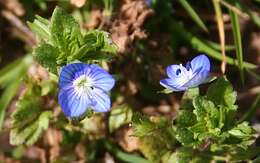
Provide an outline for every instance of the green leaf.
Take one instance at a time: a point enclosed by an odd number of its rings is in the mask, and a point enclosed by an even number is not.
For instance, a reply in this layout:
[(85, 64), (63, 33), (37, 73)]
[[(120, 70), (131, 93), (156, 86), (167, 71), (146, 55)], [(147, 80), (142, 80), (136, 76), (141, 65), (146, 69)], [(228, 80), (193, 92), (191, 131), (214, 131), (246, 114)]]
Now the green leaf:
[(189, 3), (185, 0), (181, 0), (177, 1), (179, 2), (191, 17), (194, 22), (201, 28), (205, 31), (208, 31), (207, 27), (205, 25), (202, 20), (201, 20), (199, 16)]
[(238, 141), (234, 143), (239, 147), (246, 149), (255, 142), (255, 140), (257, 136), (255, 135), (256, 131), (250, 126), (249, 127), (248, 122), (242, 122), (227, 132), (233, 137), (230, 137), (233, 141), (237, 139)]
[(185, 146), (189, 146), (193, 145), (194, 142), (196, 142), (196, 139), (195, 141), (194, 136), (192, 132), (186, 128), (182, 127), (177, 127), (176, 132), (176, 138), (181, 144)]
[[(221, 49), (221, 45), (215, 42), (207, 40), (208, 41), (205, 41), (209, 46), (218, 51), (222, 50)], [(235, 46), (233, 45), (225, 45), (225, 50), (227, 51), (231, 51), (235, 50)]]
[(34, 55), (39, 63), (44, 67), (51, 72), (55, 74), (57, 74), (57, 67), (56, 58), (58, 57), (59, 53), (58, 49), (57, 49), (49, 44), (44, 43), (40, 45), (34, 50)]
[(0, 71), (0, 87), (4, 87), (7, 86), (12, 83), (22, 78), (25, 74), (28, 68), (31, 64), (33, 60), (31, 55), (26, 55), (26, 56), (17, 60), (16, 60), (2, 69)]
[(140, 143), (140, 149), (141, 151), (145, 156), (147, 158), (153, 162), (159, 162), (161, 158), (165, 153), (167, 151), (172, 148), (175, 142), (174, 135), (174, 131), (172, 127), (171, 121), (168, 120), (164, 118), (155, 117), (151, 117), (149, 118), (140, 114), (141, 113), (134, 113), (133, 117), (132, 118), (134, 133), (135, 136), (139, 137)]
[[(16, 106), (16, 110), (12, 115), (12, 127), (23, 127), (27, 124), (34, 120), (36, 118), (40, 111), (40, 100), (39, 98), (40, 88), (35, 86), (32, 88), (30, 84), (29, 87), (26, 91), (27, 91), (25, 96), (24, 96), (19, 100), (17, 101)], [(29, 115), (31, 116), (28, 116)]]
[(13, 82), (6, 88), (5, 89), (3, 93), (0, 98), (0, 129), (1, 131), (4, 120), (5, 115), (5, 111), (12, 99), (15, 95), (17, 93), (17, 89), (18, 89), (21, 83), (21, 79), (19, 79), (14, 82)]
[(189, 126), (193, 125), (196, 121), (196, 117), (194, 113), (192, 111), (186, 110), (180, 110), (178, 113), (176, 120), (177, 124), (177, 125), (185, 127), (185, 126)]
[(229, 107), (227, 108), (231, 108), (234, 104), (236, 100), (236, 92), (233, 91), (233, 88), (229, 81), (225, 78), (227, 77), (220, 77), (215, 83), (211, 84), (209, 88), (208, 87), (207, 95), (208, 99), (214, 102), (216, 106), (217, 105), (223, 105)]
[(164, 157), (162, 163), (185, 163), (192, 162), (190, 161), (194, 158), (193, 154), (193, 150), (190, 148), (183, 147), (176, 150), (176, 151), (172, 153), (168, 152)]
[(51, 36), (49, 28), (50, 23), (49, 20), (48, 20), (36, 15), (36, 19), (31, 23), (32, 22), (27, 22), (27, 23), (33, 32), (34, 32), (42, 39), (49, 42), (50, 40), (51, 42)]
[(163, 155), (169, 150), (166, 145), (167, 145), (167, 140), (163, 140), (163, 137), (159, 137), (162, 136), (158, 133), (157, 137), (156, 135), (144, 137), (139, 138), (139, 147), (144, 156), (149, 160), (154, 163), (159, 163)]
[(118, 159), (126, 163), (149, 163), (151, 162), (143, 158), (142, 157), (135, 154), (132, 154), (126, 153), (121, 150), (113, 144), (107, 141), (105, 141), (105, 145), (106, 149), (110, 152)]
[(248, 125), (248, 122), (244, 122), (240, 124), (239, 124), (235, 127), (232, 129), (228, 131), (228, 133), (235, 137), (243, 139), (251, 138), (255, 132), (253, 128)]
[(150, 121), (148, 117), (144, 116), (140, 113), (139, 114), (138, 112), (133, 114), (132, 119), (134, 130), (135, 136), (141, 137), (147, 135), (151, 134), (156, 128), (156, 125), (152, 122)]
[(193, 105), (195, 109), (193, 111), (196, 116), (198, 121), (205, 120), (207, 114), (207, 110), (205, 109), (208, 109), (209, 105), (210, 107), (209, 109), (215, 106), (213, 105), (215, 104), (209, 103), (208, 102), (205, 98), (204, 98), (200, 96), (197, 97), (196, 96), (193, 100)]
[(50, 111), (43, 111), (35, 121), (31, 122), (24, 128), (13, 128), (10, 133), (10, 144), (13, 145), (22, 145), (20, 144), (32, 145), (39, 139), (43, 132), (43, 131), (47, 129), (49, 124), (49, 119), (51, 118), (52, 114), (52, 112)]
[(5, 67), (1, 70), (0, 71), (0, 87), (2, 87), (4, 88), (3, 93), (0, 98), (0, 129), (1, 131), (5, 115), (5, 111), (12, 99), (15, 95), (17, 93), (17, 89), (18, 89), (22, 81), (22, 77), (26, 74), (27, 69), (32, 62), (32, 57), (29, 55), (26, 56), (13, 62)]
[[(210, 130), (215, 134), (218, 134), (219, 130), (223, 127), (221, 115), (220, 110), (217, 109), (212, 101), (207, 100), (206, 97), (197, 96), (199, 97), (195, 97), (193, 101), (193, 105), (195, 109), (193, 111), (196, 116), (198, 121), (205, 121), (205, 124), (208, 128)], [(214, 133), (215, 132), (217, 133)]]
[(41, 107), (40, 94), (41, 92), (40, 88), (32, 83), (29, 83), (28, 86), (27, 90), (24, 96), (20, 98), (18, 102), (17, 103), (15, 112), (12, 113), (11, 120), (12, 128), (10, 134), (10, 144), (15, 145), (19, 145), (23, 144), (30, 145), (34, 144), (39, 138), (42, 134), (44, 130), (48, 129), (49, 120), (52, 116), (52, 112), (50, 111), (41, 111)]
[(56, 7), (54, 11), (51, 19), (50, 28), (51, 36), (54, 47), (56, 47), (62, 52), (59, 56), (59, 60), (62, 60), (59, 62), (66, 60), (66, 57), (71, 55), (77, 51), (80, 47), (81, 46), (83, 41), (83, 37), (81, 33), (79, 25), (73, 17), (65, 12), (64, 10), (58, 7)]
[(117, 48), (111, 39), (109, 33), (102, 31), (96, 30), (95, 30), (88, 32), (84, 37), (84, 45), (79, 48), (73, 55), (68, 58), (69, 61), (78, 60), (85, 62), (89, 60), (101, 60), (110, 59), (115, 56), (117, 52)]
[(133, 112), (131, 108), (127, 105), (122, 105), (112, 109), (110, 113), (109, 120), (109, 130), (111, 133), (115, 131), (117, 129), (126, 124), (130, 123), (132, 118)]

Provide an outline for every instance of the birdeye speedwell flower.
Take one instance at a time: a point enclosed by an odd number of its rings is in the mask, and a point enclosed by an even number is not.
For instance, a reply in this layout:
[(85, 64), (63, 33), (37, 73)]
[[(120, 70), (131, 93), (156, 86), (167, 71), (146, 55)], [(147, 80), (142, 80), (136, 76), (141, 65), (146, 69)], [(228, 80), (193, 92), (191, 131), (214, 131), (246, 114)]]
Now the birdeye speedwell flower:
[(210, 62), (207, 56), (205, 55), (200, 55), (196, 57), (190, 62), (187, 62), (185, 68), (182, 64), (178, 65), (171, 65), (166, 68), (166, 72), (168, 77), (169, 78), (163, 79), (159, 83), (167, 89), (171, 91), (184, 91), (188, 89), (188, 88), (195, 87), (203, 83), (208, 79), (210, 70)]
[(64, 66), (61, 70), (59, 81), (59, 89), (58, 100), (63, 112), (64, 112), (67, 117), (78, 117), (82, 115), (86, 112), (88, 108), (92, 108), (96, 112), (106, 112), (110, 110), (111, 104), (110, 97), (109, 99), (108, 92), (114, 87), (115, 81), (111, 75), (105, 70), (99, 66), (94, 64), (74, 63)]

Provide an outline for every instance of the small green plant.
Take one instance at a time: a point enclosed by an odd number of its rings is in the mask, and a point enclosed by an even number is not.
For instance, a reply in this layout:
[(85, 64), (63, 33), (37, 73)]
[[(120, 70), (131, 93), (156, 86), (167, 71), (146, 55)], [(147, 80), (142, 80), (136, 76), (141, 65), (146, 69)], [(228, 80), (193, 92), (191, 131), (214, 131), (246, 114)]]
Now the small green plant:
[(175, 162), (202, 162), (218, 161), (235, 162), (249, 159), (257, 155), (250, 149), (255, 147), (250, 147), (254, 142), (257, 136), (255, 130), (246, 121), (242, 122), (238, 122), (236, 119), (235, 114), (237, 110), (237, 105), (235, 105), (236, 97), (236, 93), (233, 89), (231, 83), (224, 77), (222, 77), (210, 85), (206, 94), (201, 96), (199, 93), (198, 88), (193, 88), (184, 93), (181, 109), (173, 120), (168, 120), (159, 117), (149, 118), (135, 113), (132, 118), (135, 135), (141, 139), (141, 149), (145, 156), (153, 162), (164, 162), (168, 163)]

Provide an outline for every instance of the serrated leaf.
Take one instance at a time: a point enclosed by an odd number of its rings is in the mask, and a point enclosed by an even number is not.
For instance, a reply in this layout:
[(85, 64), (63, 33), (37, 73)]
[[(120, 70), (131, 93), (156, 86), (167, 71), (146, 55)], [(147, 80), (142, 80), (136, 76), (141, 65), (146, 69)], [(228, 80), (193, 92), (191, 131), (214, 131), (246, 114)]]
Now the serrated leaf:
[(29, 145), (33, 145), (40, 137), (44, 131), (45, 130), (47, 129), (49, 125), (49, 121), (52, 116), (52, 112), (50, 111), (45, 111), (41, 113), (37, 121), (37, 128), (29, 138), (27, 138), (27, 140), (26, 144)]
[(183, 147), (176, 150), (176, 151), (172, 153), (168, 152), (167, 155), (165, 155), (163, 160), (162, 163), (185, 163), (192, 162), (190, 161), (194, 158), (193, 154), (193, 150), (191, 148)]
[(32, 122), (31, 122), (26, 126), (23, 127), (25, 128), (13, 128), (10, 133), (10, 144), (15, 145), (20, 145), (24, 144), (28, 145), (32, 145), (39, 139), (43, 132), (43, 131), (47, 129), (49, 124), (49, 119), (52, 115), (52, 112), (48, 111), (44, 111), (46, 112), (42, 112), (37, 119)]
[(111, 133), (125, 124), (130, 123), (132, 118), (133, 112), (131, 108), (127, 105), (121, 105), (123, 106), (119, 106), (111, 110), (109, 118), (109, 130)]
[(194, 138), (194, 136), (192, 132), (186, 128), (182, 127), (177, 127), (176, 132), (176, 138), (182, 145), (186, 146), (190, 146), (195, 142), (197, 141)]
[(82, 46), (83, 37), (81, 33), (79, 24), (76, 21), (72, 16), (68, 14), (62, 9), (58, 7), (56, 7), (53, 13), (51, 20), (50, 26), (50, 30), (52, 41), (55, 47), (60, 48), (58, 49), (62, 52), (59, 56), (59, 60), (66, 60), (66, 57), (71, 55), (77, 51), (79, 48), (81, 44)]
[(140, 143), (140, 148), (141, 152), (145, 155), (146, 158), (153, 162), (159, 162), (161, 158), (168, 150), (172, 148), (174, 143), (175, 143), (174, 135), (174, 131), (171, 125), (171, 121), (168, 120), (163, 118), (155, 117), (151, 117), (149, 118), (139, 113), (134, 113), (134, 114), (132, 118), (134, 133), (134, 137), (135, 136), (139, 137)]
[(213, 103), (212, 102), (207, 100), (205, 97), (198, 96), (193, 99), (193, 105), (195, 109), (193, 111), (196, 116), (198, 121), (205, 120), (205, 119), (207, 116), (208, 111), (209, 111), (213, 108), (215, 107)]
[(40, 45), (34, 50), (34, 55), (39, 63), (44, 67), (51, 72), (55, 74), (57, 74), (57, 66), (58, 66), (56, 62), (57, 56), (58, 58), (59, 53), (58, 49), (57, 49), (49, 44), (44, 43)]
[(209, 100), (213, 101), (215, 104), (216, 105), (223, 105), (228, 107), (232, 107), (234, 104), (236, 100), (236, 95), (237, 95), (235, 91), (233, 91), (233, 88), (229, 81), (225, 78), (227, 77), (220, 77), (215, 83), (211, 84), (209, 88), (208, 89), (206, 96), (207, 96)]
[(193, 125), (196, 121), (196, 117), (194, 113), (192, 111), (184, 110), (180, 110), (178, 113), (176, 120), (178, 126), (179, 125), (185, 127), (185, 126), (189, 126)]
[(215, 106), (213, 102), (209, 100), (205, 97), (197, 96), (199, 97), (195, 97), (193, 101), (193, 105), (195, 109), (193, 111), (196, 116), (199, 123), (204, 123), (204, 124), (207, 128), (207, 132), (216, 136), (219, 136), (222, 128), (223, 128), (225, 119), (225, 110), (222, 111), (222, 110), (216, 107)]
[(140, 146), (139, 144), (140, 149), (144, 156), (150, 160), (151, 162), (155, 163), (159, 163), (162, 156), (166, 153), (167, 149), (164, 142), (160, 139), (157, 138), (159, 137), (151, 136), (147, 136), (149, 137), (145, 137), (139, 138), (140, 142)]
[(232, 135), (239, 138), (248, 138), (253, 136), (251, 135), (255, 133), (255, 132), (253, 128), (248, 125), (248, 122), (244, 122), (242, 123), (237, 125), (237, 126), (230, 130), (228, 132)]
[(109, 33), (102, 31), (98, 30), (94, 30), (89, 32), (84, 36), (84, 45), (79, 48), (73, 55), (68, 58), (69, 61), (78, 60), (85, 62), (89, 60), (99, 60), (110, 59), (115, 56), (117, 52), (117, 48), (111, 39)]
[(24, 96), (20, 98), (17, 104), (15, 112), (12, 113), (11, 120), (12, 128), (10, 132), (10, 144), (15, 145), (19, 145), (23, 144), (30, 145), (34, 144), (39, 138), (43, 132), (45, 130), (48, 128), (49, 120), (52, 116), (52, 112), (51, 111), (47, 111), (41, 112), (40, 93), (41, 93), (40, 88), (32, 83), (29, 83), (28, 86), (27, 90)]
[(51, 41), (51, 36), (49, 28), (50, 23), (49, 20), (48, 20), (36, 15), (36, 19), (31, 23), (32, 22), (27, 22), (27, 23), (33, 32), (34, 32), (42, 39), (46, 41)]
[(16, 104), (16, 110), (12, 115), (12, 127), (15, 128), (19, 128), (23, 127), (27, 124), (33, 121), (37, 117), (40, 112), (40, 108), (39, 103), (40, 103), (39, 98), (33, 98), (33, 100), (31, 96), (24, 96), (23, 98), (19, 100)]

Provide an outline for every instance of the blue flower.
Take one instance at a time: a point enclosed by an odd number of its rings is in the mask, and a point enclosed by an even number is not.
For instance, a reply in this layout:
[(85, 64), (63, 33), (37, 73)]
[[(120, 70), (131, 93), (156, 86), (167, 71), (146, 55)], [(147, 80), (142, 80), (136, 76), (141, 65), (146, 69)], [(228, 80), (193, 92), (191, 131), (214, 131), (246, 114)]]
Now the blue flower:
[(191, 62), (187, 62), (185, 68), (182, 64), (178, 65), (171, 65), (166, 68), (166, 72), (168, 76), (168, 78), (161, 80), (160, 83), (163, 86), (167, 89), (173, 91), (184, 91), (188, 89), (188, 88), (195, 87), (203, 83), (208, 79), (210, 70), (210, 62), (207, 56), (203, 55), (196, 56)]
[(102, 68), (94, 64), (74, 63), (64, 66), (61, 71), (59, 81), (59, 89), (58, 100), (63, 112), (64, 112), (67, 117), (78, 117), (82, 115), (86, 112), (88, 108), (92, 108), (96, 112), (105, 112), (109, 111), (111, 106), (111, 102), (109, 97), (107, 93), (109, 91), (114, 87), (115, 81), (111, 75), (106, 71)]
[(146, 4), (149, 6), (153, 5), (152, 4), (152, 0), (145, 0)]

